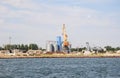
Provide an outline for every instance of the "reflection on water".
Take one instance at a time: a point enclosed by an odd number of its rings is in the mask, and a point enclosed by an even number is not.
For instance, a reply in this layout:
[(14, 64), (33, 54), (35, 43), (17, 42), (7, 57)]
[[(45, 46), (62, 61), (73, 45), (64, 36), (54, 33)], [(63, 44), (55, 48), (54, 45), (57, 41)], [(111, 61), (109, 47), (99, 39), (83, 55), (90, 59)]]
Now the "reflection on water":
[(120, 58), (30, 58), (32, 59), (28, 58), (30, 59), (0, 59), (0, 78), (120, 78)]

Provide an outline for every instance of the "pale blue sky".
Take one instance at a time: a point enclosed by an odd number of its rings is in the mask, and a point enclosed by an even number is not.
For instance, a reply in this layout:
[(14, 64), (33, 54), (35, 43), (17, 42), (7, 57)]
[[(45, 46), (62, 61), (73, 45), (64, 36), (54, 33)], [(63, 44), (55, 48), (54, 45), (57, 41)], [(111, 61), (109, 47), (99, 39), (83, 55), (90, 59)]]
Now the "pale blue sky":
[(108, 45), (116, 47), (116, 46), (120, 46), (120, 0), (0, 0), (0, 45), (7, 44), (9, 41), (9, 36), (13, 37), (12, 38), (11, 40), (12, 44), (20, 44), (22, 43), (27, 44), (32, 43), (36, 43), (41, 47), (45, 47), (46, 41), (49, 40), (56, 40), (56, 36), (61, 35), (62, 31), (62, 24), (65, 22), (68, 35), (68, 39), (72, 44), (73, 47), (79, 47), (83, 45), (84, 47), (86, 42), (89, 42), (91, 46), (104, 46)]

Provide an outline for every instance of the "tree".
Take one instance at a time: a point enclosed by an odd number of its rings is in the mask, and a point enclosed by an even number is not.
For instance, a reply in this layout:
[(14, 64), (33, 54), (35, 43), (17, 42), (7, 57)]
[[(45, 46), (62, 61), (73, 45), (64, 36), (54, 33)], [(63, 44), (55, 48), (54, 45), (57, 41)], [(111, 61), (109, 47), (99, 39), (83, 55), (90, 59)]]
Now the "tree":
[(104, 49), (105, 47), (107, 51), (110, 51), (111, 50), (111, 46), (105, 46)]
[(15, 43), (13, 46), (13, 49), (17, 49), (17, 45)]
[(1, 48), (0, 46), (0, 50), (3, 50), (2, 46)]
[(24, 46), (26, 51), (28, 51), (28, 45), (26, 45)]
[(11, 49), (11, 45), (8, 44), (4, 46), (5, 51), (6, 50), (10, 50)]
[(116, 47), (116, 50), (120, 50), (120, 47)]
[(76, 51), (78, 50), (75, 48), (71, 48), (71, 52)]
[(25, 50), (24, 44), (21, 44), (20, 46), (20, 50)]
[(38, 45), (36, 44), (29, 44), (29, 49), (36, 50), (38, 50)]
[(5, 45), (3, 49), (8, 50), (13, 49), (17, 49), (17, 45), (15, 44), (12, 45), (8, 44), (6, 45)]
[(17, 47), (17, 49), (21, 50), (20, 49), (20, 44), (18, 44)]
[(113, 51), (114, 53), (115, 49), (116, 48), (113, 48), (110, 46), (105, 46), (106, 50), (109, 51)]

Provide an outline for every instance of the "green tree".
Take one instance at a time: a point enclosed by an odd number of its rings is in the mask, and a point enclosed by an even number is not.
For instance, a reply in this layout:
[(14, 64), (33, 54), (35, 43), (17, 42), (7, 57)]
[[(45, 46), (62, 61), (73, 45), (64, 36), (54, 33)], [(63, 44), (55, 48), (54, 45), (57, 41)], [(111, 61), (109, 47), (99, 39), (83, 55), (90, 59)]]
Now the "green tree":
[(120, 47), (116, 47), (116, 50), (120, 50)]
[(17, 47), (17, 49), (21, 50), (20, 49), (20, 44), (18, 44)]
[(2, 46), (1, 48), (0, 46), (0, 50), (3, 50)]
[(11, 45), (8, 44), (4, 46), (4, 49), (7, 50), (11, 49)]
[(116, 49), (110, 46), (105, 46), (104, 49), (105, 47), (107, 51), (113, 51), (114, 53), (115, 50)]
[(17, 49), (17, 45), (15, 43), (13, 46), (14, 49)]
[(75, 48), (71, 48), (71, 52), (76, 51), (78, 50)]
[(24, 44), (21, 44), (20, 46), (20, 50), (25, 50), (25, 48)]
[(29, 49), (28, 45), (26, 45), (24, 46), (26, 51), (28, 51), (28, 47)]
[(104, 49), (105, 47), (107, 51), (110, 51), (112, 47), (110, 46), (105, 46)]
[(29, 49), (36, 50), (38, 50), (38, 45), (36, 44), (29, 44)]

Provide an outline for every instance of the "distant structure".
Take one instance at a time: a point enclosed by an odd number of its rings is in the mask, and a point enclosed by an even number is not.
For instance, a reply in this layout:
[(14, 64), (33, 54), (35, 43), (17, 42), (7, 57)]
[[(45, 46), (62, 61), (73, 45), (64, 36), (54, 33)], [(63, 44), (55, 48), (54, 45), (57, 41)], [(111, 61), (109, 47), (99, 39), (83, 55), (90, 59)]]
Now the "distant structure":
[(62, 50), (62, 40), (61, 36), (57, 36), (57, 41), (56, 39), (58, 47), (58, 51), (61, 52)]
[(105, 52), (106, 50), (105, 49), (98, 46), (92, 47), (90, 47), (89, 42), (86, 42), (86, 49), (85, 53), (87, 54), (95, 52), (94, 53), (102, 52)]
[(86, 42), (86, 50), (84, 52), (85, 55), (87, 55), (91, 53), (91, 49), (89, 45), (89, 42)]
[(86, 50), (89, 51), (91, 51), (91, 49), (89, 45), (89, 42), (86, 42), (86, 46), (87, 46)]
[(9, 42), (10, 48), (11, 50), (11, 39), (13, 38), (9, 37)]
[(46, 47), (46, 51), (49, 52), (54, 52), (54, 45), (57, 43), (54, 41), (47, 41)]
[(63, 24), (62, 32), (63, 38), (63, 46), (62, 44), (63, 50), (64, 52), (68, 52), (69, 54), (70, 49), (70, 45), (68, 41), (68, 36), (66, 32), (65, 24)]
[[(71, 43), (70, 45), (68, 41), (68, 35), (67, 37), (66, 31), (65, 24), (63, 24), (62, 31), (62, 37), (60, 36), (58, 36), (56, 37), (56, 41), (47, 41), (46, 47), (46, 51), (49, 52), (65, 52), (69, 53), (71, 50), (70, 51), (71, 47)], [(62, 38), (63, 37), (63, 40), (62, 42)]]

